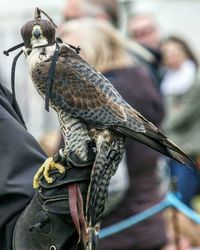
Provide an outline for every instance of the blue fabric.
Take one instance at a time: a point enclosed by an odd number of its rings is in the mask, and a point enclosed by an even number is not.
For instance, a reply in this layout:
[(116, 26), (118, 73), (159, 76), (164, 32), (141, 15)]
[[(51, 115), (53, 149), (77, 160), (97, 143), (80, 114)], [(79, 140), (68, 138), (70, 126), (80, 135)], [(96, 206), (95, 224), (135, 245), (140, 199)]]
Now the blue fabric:
[(194, 196), (198, 194), (199, 194), (200, 188), (200, 175), (197, 169), (187, 167), (173, 160), (170, 160), (169, 162), (169, 166), (172, 179), (174, 176), (177, 180), (177, 193), (178, 191), (181, 195), (181, 199), (187, 206), (191, 207), (191, 201)]

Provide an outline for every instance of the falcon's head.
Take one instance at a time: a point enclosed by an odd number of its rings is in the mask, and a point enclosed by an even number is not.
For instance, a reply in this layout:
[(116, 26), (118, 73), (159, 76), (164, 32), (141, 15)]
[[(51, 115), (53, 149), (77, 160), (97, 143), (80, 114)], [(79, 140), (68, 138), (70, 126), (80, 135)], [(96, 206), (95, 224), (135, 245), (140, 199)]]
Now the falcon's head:
[(32, 21), (28, 21), (25, 25), (24, 24), (21, 30), (21, 34), (24, 41), (25, 47), (31, 49), (37, 47), (49, 45), (53, 45), (55, 42), (55, 27), (47, 20), (30, 20)]

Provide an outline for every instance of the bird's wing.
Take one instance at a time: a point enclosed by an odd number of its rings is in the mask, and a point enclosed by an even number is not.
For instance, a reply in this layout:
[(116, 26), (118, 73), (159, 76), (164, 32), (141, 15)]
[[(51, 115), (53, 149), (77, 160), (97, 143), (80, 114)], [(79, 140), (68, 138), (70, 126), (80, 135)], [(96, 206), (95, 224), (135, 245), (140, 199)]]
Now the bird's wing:
[(120, 95), (113, 86), (101, 73), (97, 71), (72, 50), (67, 48), (61, 51), (57, 64), (55, 78), (54, 88), (52, 96), (56, 105), (60, 105), (61, 103), (63, 109), (82, 119), (87, 123), (108, 127), (119, 132), (123, 135), (145, 144), (167, 156), (172, 158), (182, 163), (190, 159), (181, 149), (160, 132), (161, 131), (128, 104)]
[[(129, 122), (131, 124), (131, 128), (137, 132), (145, 131), (142, 120), (138, 117), (137, 112), (134, 113), (133, 110), (120, 95), (113, 86), (101, 73), (96, 71), (92, 66), (85, 62), (82, 58), (69, 48), (61, 52), (57, 62), (56, 71), (54, 77), (54, 83), (51, 100), (54, 104), (62, 107), (67, 112), (71, 112), (73, 115), (82, 119), (87, 123), (93, 123), (97, 125), (108, 127), (114, 125), (126, 126)], [(132, 122), (128, 121), (127, 109), (130, 109), (130, 113), (132, 110)]]

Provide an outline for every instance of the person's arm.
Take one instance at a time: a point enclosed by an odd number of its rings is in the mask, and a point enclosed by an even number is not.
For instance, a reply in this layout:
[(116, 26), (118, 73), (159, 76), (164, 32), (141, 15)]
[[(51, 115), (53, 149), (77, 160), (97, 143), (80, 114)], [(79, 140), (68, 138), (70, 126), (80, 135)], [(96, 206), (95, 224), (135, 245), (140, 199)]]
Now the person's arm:
[(39, 145), (35, 140), (28, 132), (25, 128), (23, 123), (20, 119), (18, 114), (19, 110), (13, 104), (12, 94), (0, 84), (0, 167), (1, 171), (0, 180), (0, 236), (4, 238), (5, 229), (5, 225), (24, 209), (31, 199), (34, 193), (32, 185), (33, 176), (42, 163), (45, 161), (46, 157)]

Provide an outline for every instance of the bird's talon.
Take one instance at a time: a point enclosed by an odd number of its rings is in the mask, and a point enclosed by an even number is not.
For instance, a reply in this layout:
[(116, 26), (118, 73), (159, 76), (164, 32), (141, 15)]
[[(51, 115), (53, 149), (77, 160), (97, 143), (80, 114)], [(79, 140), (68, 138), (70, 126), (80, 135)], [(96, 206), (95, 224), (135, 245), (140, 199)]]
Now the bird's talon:
[(47, 183), (50, 184), (53, 182), (53, 178), (51, 176), (50, 178), (48, 174), (45, 175), (44, 173), (44, 177)]
[(49, 171), (55, 169), (57, 169), (61, 174), (65, 172), (65, 168), (61, 164), (57, 163), (54, 162), (52, 157), (51, 157), (47, 159), (39, 169), (35, 175), (34, 177), (33, 184), (34, 189), (38, 189), (40, 184), (39, 183), (39, 178), (43, 175), (47, 183), (50, 184), (53, 182), (53, 178), (49, 176)]
[(37, 190), (39, 187), (39, 181), (37, 179), (36, 181), (34, 176), (33, 184), (33, 188)]

